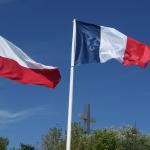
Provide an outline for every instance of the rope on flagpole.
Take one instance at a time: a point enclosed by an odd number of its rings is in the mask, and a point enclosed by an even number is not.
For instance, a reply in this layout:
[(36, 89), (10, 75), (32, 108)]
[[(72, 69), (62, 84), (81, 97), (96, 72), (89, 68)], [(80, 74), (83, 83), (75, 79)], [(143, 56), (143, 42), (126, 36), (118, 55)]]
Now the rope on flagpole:
[(70, 76), (70, 85), (69, 94), (69, 98), (68, 113), (68, 120), (67, 133), (67, 137), (66, 150), (71, 150), (71, 137), (72, 121), (72, 114), (73, 98), (73, 89), (74, 73), (74, 62), (75, 56), (76, 40), (76, 21), (74, 18), (73, 23), (73, 29), (72, 42), (72, 46), (71, 57), (71, 61)]

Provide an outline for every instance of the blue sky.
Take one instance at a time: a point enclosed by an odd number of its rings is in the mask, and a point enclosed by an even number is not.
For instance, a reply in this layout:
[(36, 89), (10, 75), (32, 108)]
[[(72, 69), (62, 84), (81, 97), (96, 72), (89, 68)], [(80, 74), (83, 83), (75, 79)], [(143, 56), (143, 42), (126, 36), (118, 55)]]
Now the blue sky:
[[(10, 145), (18, 146), (20, 142), (37, 144), (44, 134), (48, 132), (49, 128), (56, 126), (66, 128), (67, 122), (68, 95), (69, 87), (69, 80), (70, 54), (72, 34), (72, 22), (73, 18), (99, 25), (114, 27), (125, 34), (150, 45), (150, 21), (149, 16), (150, 12), (149, 8), (150, 2), (147, 0), (128, 0), (124, 1), (116, 0), (111, 1), (105, 0), (75, 0), (77, 1), (65, 0), (61, 1), (55, 0), (0, 0), (0, 34), (15, 44), (27, 53), (33, 59), (46, 65), (51, 65), (59, 67), (62, 75), (62, 79), (59, 85), (53, 90), (41, 86), (25, 85), (0, 77), (0, 136), (7, 136), (11, 141)], [(150, 123), (148, 119), (150, 112), (149, 105), (150, 107), (150, 72), (149, 65), (144, 70), (136, 66), (126, 67), (115, 61), (112, 60), (104, 64), (93, 64), (78, 66), (75, 69), (74, 92), (73, 115), (73, 121), (79, 121), (78, 113), (81, 112), (85, 103), (91, 103), (92, 114), (96, 120), (96, 124), (92, 126), (93, 128), (114, 127), (119, 127), (123, 125), (137, 123), (137, 127), (144, 132), (150, 133)]]

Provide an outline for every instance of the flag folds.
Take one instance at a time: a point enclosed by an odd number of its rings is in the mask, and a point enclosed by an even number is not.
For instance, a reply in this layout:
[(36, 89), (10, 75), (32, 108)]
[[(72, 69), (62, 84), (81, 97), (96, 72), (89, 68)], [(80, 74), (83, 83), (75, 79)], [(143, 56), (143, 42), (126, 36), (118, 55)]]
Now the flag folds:
[(150, 47), (132, 38), (125, 35), (117, 30), (113, 28), (103, 26), (99, 26), (79, 21), (76, 21), (76, 37), (75, 41), (76, 45), (75, 50), (75, 66), (76, 64), (97, 63), (103, 63), (111, 59), (115, 59), (125, 65), (138, 65), (142, 67), (145, 67), (150, 59)]
[(29, 84), (41, 85), (53, 88), (58, 84), (61, 78), (58, 68), (50, 66), (46, 66), (42, 64), (36, 62), (32, 59), (19, 48), (12, 43), (7, 40), (1, 36), (0, 37), (0, 76), (5, 77), (10, 79), (15, 80), (22, 83)]

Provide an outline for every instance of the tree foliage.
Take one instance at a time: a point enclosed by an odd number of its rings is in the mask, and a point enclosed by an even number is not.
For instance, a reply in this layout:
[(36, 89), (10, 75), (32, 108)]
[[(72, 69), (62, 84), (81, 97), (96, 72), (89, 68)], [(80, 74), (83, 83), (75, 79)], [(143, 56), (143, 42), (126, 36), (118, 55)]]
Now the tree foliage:
[(9, 143), (9, 140), (6, 138), (0, 137), (0, 150), (7, 150), (7, 147)]
[(21, 146), (20, 150), (35, 150), (34, 146), (27, 144), (21, 144)]
[[(73, 123), (72, 126), (72, 135), (71, 146), (71, 150), (150, 150), (150, 135), (145, 134), (140, 132), (137, 128), (128, 126), (117, 129), (111, 128), (102, 129), (98, 129), (93, 131), (89, 134), (85, 134), (84, 129), (77, 123)], [(41, 144), (42, 142), (42, 147), (38, 148), (36, 148), (36, 150), (64, 150), (66, 149), (66, 132), (65, 132), (60, 128), (51, 128), (48, 132), (48, 133), (43, 136), (42, 139)], [(0, 150), (6, 150), (9, 143), (8, 139), (6, 138), (0, 138)], [(30, 145), (21, 144), (19, 149), (14, 149), (16, 148), (10, 149), (13, 150), (35, 150), (34, 146)]]
[[(78, 123), (74, 123), (72, 126), (72, 135), (71, 146), (71, 150), (150, 150), (150, 136), (142, 133), (137, 129), (136, 128), (127, 126), (128, 127), (123, 127), (119, 129), (108, 128), (104, 129), (98, 129), (94, 131), (90, 134), (89, 135), (85, 134), (84, 130)], [(44, 136), (42, 141), (45, 146), (44, 145), (43, 150), (65, 150), (66, 139), (66, 135), (62, 133), (62, 129), (56, 128), (50, 130), (48, 134)]]
[(62, 150), (64, 142), (63, 143), (63, 139), (64, 141), (62, 133), (62, 129), (57, 128), (53, 128), (49, 130), (48, 135), (47, 133), (44, 137), (43, 135), (42, 142), (43, 140), (42, 146), (44, 150)]

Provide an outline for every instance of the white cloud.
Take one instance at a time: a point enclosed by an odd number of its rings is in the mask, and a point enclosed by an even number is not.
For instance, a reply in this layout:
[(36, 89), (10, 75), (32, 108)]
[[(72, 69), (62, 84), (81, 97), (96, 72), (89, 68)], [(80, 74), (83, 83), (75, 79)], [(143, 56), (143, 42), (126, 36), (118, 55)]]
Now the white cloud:
[(15, 122), (26, 119), (34, 115), (37, 115), (42, 113), (44, 109), (44, 107), (37, 107), (39, 108), (34, 108), (18, 112), (12, 112), (4, 110), (0, 110), (0, 125), (6, 125), (10, 123)]

